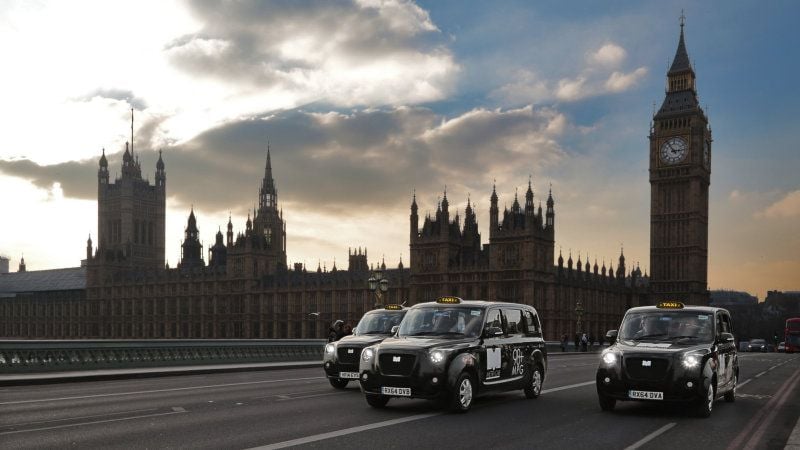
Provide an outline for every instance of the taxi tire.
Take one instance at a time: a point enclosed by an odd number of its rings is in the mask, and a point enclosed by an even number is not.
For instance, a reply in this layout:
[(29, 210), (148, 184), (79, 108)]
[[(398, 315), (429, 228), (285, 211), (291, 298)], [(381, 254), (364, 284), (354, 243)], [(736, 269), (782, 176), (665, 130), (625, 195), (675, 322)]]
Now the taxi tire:
[[(448, 399), (448, 410), (452, 412), (461, 413), (467, 412), (472, 406), (476, 392), (476, 388), (474, 378), (467, 372), (462, 372), (457, 379), (452, 391)], [(462, 403), (462, 396), (465, 396), (465, 402)]]
[[(526, 385), (524, 389), (525, 396), (529, 399), (533, 399), (538, 398), (541, 394), (542, 387), (544, 378), (543, 371), (540, 365), (535, 364), (531, 371), (531, 377), (529, 381)], [(534, 387), (534, 380), (538, 380), (538, 385)]]
[(600, 405), (602, 411), (613, 411), (615, 407), (616, 403), (616, 399), (606, 396), (602, 394), (598, 394), (599, 405)]
[[(709, 418), (713, 409), (713, 404), (716, 397), (713, 384), (713, 378), (707, 388), (703, 389), (702, 397), (698, 399), (695, 408), (695, 412), (697, 416), (703, 418)], [(705, 386), (705, 383), (702, 384)]]
[(329, 378), (330, 385), (337, 389), (345, 389), (349, 382), (350, 381), (346, 379), (334, 378)]
[(738, 374), (735, 374), (734, 377), (733, 383), (733, 387), (729, 391), (724, 394), (724, 400), (729, 403), (735, 402), (736, 398), (736, 389), (738, 382)]
[(390, 398), (390, 397), (382, 395), (366, 395), (366, 400), (369, 405), (374, 408), (380, 409), (385, 408)]

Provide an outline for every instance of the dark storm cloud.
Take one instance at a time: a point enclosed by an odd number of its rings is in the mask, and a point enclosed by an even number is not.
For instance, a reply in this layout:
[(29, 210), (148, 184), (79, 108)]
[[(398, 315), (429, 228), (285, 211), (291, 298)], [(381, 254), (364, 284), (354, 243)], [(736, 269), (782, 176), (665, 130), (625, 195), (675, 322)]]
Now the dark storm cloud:
[(18, 160), (0, 160), (0, 172), (28, 180), (36, 186), (43, 189), (50, 190), (55, 182), (60, 183), (64, 196), (82, 199), (97, 199), (97, 186), (91, 182), (96, 179), (97, 162), (94, 162), (94, 168), (89, 161), (71, 161), (53, 165), (41, 166), (29, 160), (22, 159)]
[[(207, 211), (244, 210), (257, 202), (260, 183), (263, 177), (268, 139), (271, 147), (273, 173), (282, 205), (291, 204), (292, 208), (329, 214), (357, 210), (367, 211), (406, 205), (413, 189), (430, 196), (440, 192), (444, 184), (488, 192), (491, 178), (524, 177), (534, 168), (553, 163), (562, 153), (555, 140), (563, 131), (563, 117), (553, 112), (528, 108), (502, 111), (475, 110), (447, 121), (426, 108), (402, 108), (358, 111), (350, 114), (292, 111), (272, 116), (234, 122), (206, 131), (190, 141), (164, 149), (163, 157), (166, 166), (168, 195), (183, 205), (193, 204)], [(0, 171), (30, 180), (40, 187), (49, 187), (57, 180), (67, 196), (95, 199), (97, 159), (41, 167), (29, 161), (0, 161)], [(143, 175), (152, 177), (157, 155), (139, 145)], [(112, 175), (119, 170), (119, 152), (109, 156), (109, 169)]]
[[(191, 11), (205, 25), (198, 33), (179, 37), (164, 48), (171, 63), (195, 76), (205, 76), (231, 83), (245, 83), (256, 88), (311, 89), (325, 85), (321, 90), (335, 91), (351, 87), (327, 86), (332, 71), (339, 74), (378, 62), (403, 65), (403, 61), (415, 61), (418, 65), (433, 64), (435, 69), (419, 67), (418, 84), (434, 92), (454, 69), (449, 51), (442, 46), (442, 37), (424, 10), (409, 2), (383, 2), (376, 4), (354, 1), (244, 1), (221, 4), (210, 1), (189, 1)], [(358, 104), (357, 94), (348, 100)]]
[(147, 108), (147, 104), (145, 100), (135, 96), (133, 92), (129, 90), (117, 89), (98, 89), (76, 99), (78, 100), (89, 101), (97, 97), (124, 101), (128, 103), (137, 110), (143, 110)]

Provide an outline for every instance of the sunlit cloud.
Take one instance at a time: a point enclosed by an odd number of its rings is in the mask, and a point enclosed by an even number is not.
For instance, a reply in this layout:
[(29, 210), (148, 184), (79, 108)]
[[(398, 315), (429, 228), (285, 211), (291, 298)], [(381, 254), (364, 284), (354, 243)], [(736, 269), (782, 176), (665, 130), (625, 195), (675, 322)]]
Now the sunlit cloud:
[(608, 43), (587, 54), (584, 67), (575, 75), (554, 80), (548, 80), (532, 70), (518, 70), (514, 73), (513, 80), (492, 92), (491, 97), (513, 104), (521, 102), (532, 102), (538, 104), (553, 102), (574, 102), (593, 97), (627, 91), (636, 87), (648, 74), (647, 68), (643, 66), (630, 71), (617, 70), (625, 61), (627, 54), (624, 48), (613, 43)]
[(763, 210), (756, 213), (756, 217), (769, 219), (788, 218), (800, 217), (800, 190), (796, 190), (787, 193), (787, 194), (767, 207)]

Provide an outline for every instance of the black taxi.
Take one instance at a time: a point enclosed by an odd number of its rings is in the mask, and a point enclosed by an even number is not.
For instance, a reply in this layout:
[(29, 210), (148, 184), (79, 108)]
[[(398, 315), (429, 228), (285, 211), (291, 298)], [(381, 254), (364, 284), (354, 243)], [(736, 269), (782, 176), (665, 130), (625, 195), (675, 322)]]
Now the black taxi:
[(547, 367), (546, 347), (537, 311), (531, 306), (521, 304), (463, 300), (456, 297), (444, 297), (432, 302), (421, 303), (411, 307), (394, 336), (363, 350), (360, 361), (360, 385), (369, 405), (382, 409), (392, 397), (438, 400), (452, 411), (463, 412), (470, 409), (475, 395), (485, 391), (522, 389), (528, 398), (536, 398), (540, 394)]
[(603, 352), (596, 375), (596, 386), (601, 409), (605, 411), (613, 410), (617, 401), (682, 402), (692, 406), (697, 415), (707, 418), (711, 413), (715, 400), (721, 396), (730, 403), (735, 400), (739, 368), (730, 314), (723, 308), (684, 305), (680, 302), (669, 301), (653, 306), (631, 308), (626, 313), (618, 330), (610, 330), (606, 336), (613, 344)]
[(363, 348), (381, 341), (391, 334), (392, 328), (400, 324), (408, 309), (400, 305), (391, 304), (382, 308), (368, 311), (361, 319), (352, 334), (344, 337), (337, 341), (329, 343), (325, 346), (323, 358), (323, 367), (331, 385), (338, 389), (344, 389), (350, 380), (358, 380), (359, 360)]

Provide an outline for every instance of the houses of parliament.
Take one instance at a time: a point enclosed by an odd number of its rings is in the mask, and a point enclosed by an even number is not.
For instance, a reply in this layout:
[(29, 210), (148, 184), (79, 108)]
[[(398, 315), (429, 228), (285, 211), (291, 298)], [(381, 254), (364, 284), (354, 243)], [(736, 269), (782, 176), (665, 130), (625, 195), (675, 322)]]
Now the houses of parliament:
[(538, 309), (547, 340), (582, 332), (598, 337), (617, 327), (626, 309), (668, 298), (699, 304), (707, 303), (708, 190), (710, 178), (711, 134), (707, 118), (698, 104), (694, 70), (689, 61), (681, 25), (678, 48), (668, 73), (665, 100), (650, 125), (651, 241), (649, 277), (627, 263), (622, 253), (610, 267), (555, 253), (556, 200), (549, 191), (543, 207), (530, 182), (522, 200), (515, 195), (511, 208), (498, 209), (500, 194), (488, 188), (489, 212), (488, 243), (484, 243), (470, 199), (462, 217), (452, 216), (446, 191), (433, 214), (420, 218), (415, 196), (410, 200), (409, 221), (410, 262), (406, 268), (401, 261), (395, 268), (369, 261), (366, 249), (349, 250), (347, 268), (308, 269), (302, 264), (287, 265), (286, 230), (273, 171), (280, 174), (279, 156), (268, 149), (256, 208), (241, 228), (228, 221), (224, 236), (220, 229), (206, 259), (193, 209), (188, 213), (180, 260), (175, 267), (165, 266), (165, 216), (168, 175), (161, 154), (156, 164), (154, 185), (142, 178), (142, 168), (132, 146), (126, 144), (120, 177), (110, 180), (105, 153), (100, 157), (97, 175), (98, 220), (96, 242), (86, 242), (86, 262), (79, 268), (27, 271), (0, 274), (0, 337), (26, 339), (205, 339), (323, 338), (331, 322), (340, 319), (354, 323), (376, 303), (368, 284), (372, 266), (379, 267), (390, 286), (382, 302), (412, 305), (445, 295), (530, 304)]

